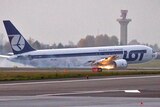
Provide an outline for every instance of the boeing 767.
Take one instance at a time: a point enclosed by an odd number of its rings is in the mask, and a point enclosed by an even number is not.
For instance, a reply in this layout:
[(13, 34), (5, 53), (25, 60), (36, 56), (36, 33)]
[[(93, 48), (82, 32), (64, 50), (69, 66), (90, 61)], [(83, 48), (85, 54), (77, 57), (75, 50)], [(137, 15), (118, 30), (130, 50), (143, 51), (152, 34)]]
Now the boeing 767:
[(143, 63), (151, 60), (156, 57), (156, 53), (150, 47), (143, 45), (137, 45), (119, 46), (115, 46), (95, 47), (77, 48), (57, 49), (53, 49), (37, 50), (31, 47), (30, 45), (22, 35), (16, 28), (9, 20), (4, 20), (6, 21), (3, 21), (11, 46), (13, 52), (13, 56), (2, 56), (4, 57), (8, 60), (15, 62), (21, 63), (26, 65), (30, 65), (36, 67), (41, 67), (66, 68), (92, 68), (93, 71), (102, 71), (102, 69), (122, 69), (127, 68), (128, 63), (129, 64), (138, 63)]

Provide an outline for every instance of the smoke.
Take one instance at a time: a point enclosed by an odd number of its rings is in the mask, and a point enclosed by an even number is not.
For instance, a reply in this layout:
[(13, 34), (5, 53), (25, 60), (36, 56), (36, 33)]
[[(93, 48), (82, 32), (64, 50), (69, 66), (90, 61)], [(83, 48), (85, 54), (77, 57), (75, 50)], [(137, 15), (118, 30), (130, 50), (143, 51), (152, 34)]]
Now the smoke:
[(8, 67), (6, 68), (10, 67), (8, 68), (13, 67), (30, 67), (32, 66), (28, 66), (26, 65), (13, 62), (10, 61), (6, 59), (0, 59), (0, 67)]

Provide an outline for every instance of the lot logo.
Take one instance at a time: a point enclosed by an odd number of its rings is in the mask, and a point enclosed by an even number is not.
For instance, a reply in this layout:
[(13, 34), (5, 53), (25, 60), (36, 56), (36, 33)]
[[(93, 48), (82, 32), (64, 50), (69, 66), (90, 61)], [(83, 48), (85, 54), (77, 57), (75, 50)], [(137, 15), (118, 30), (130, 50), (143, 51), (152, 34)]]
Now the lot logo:
[(11, 45), (13, 50), (16, 51), (22, 51), (23, 50), (25, 45), (25, 41), (23, 37), (20, 35), (15, 35), (11, 36), (13, 37), (11, 40)]
[(142, 60), (144, 55), (147, 51), (145, 50), (133, 50), (129, 52), (125, 51), (124, 50), (124, 54), (123, 59), (126, 59), (128, 61), (134, 61), (138, 59), (138, 61), (141, 61)]

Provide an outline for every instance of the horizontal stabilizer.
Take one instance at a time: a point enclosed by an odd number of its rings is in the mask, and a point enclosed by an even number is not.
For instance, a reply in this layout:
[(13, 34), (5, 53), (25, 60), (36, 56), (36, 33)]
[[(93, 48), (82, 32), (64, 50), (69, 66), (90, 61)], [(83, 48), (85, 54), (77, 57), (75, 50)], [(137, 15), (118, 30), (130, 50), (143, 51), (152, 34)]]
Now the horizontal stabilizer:
[(0, 60), (8, 59), (10, 56), (4, 55), (0, 55)]

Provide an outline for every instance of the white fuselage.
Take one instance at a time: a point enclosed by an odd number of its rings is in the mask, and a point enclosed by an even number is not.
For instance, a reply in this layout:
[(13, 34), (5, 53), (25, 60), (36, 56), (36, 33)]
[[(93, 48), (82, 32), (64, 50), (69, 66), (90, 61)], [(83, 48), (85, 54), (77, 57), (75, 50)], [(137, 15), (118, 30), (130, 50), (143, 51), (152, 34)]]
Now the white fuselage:
[(54, 49), (38, 50), (25, 53), (12, 56), (8, 59), (14, 62), (22, 63), (24, 64), (33, 66), (38, 67), (45, 67), (64, 68), (91, 68), (91, 65), (88, 63), (89, 61), (98, 60), (109, 57), (114, 55), (118, 56), (118, 59), (124, 59), (126, 60), (128, 64), (133, 63), (141, 63), (149, 61), (152, 59), (153, 59), (153, 53), (152, 48), (142, 45), (130, 45), (126, 46), (117, 46), (99, 47), (80, 48), (58, 49)]

